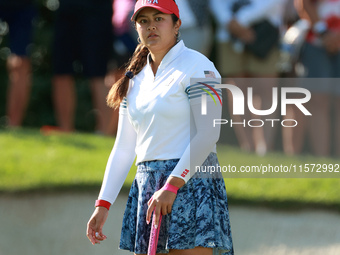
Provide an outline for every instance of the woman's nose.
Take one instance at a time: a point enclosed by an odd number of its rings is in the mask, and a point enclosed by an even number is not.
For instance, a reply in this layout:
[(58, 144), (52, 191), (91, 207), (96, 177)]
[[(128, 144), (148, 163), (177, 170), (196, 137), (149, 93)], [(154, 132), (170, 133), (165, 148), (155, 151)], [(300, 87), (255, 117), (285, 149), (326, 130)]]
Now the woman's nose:
[(155, 23), (150, 23), (150, 26), (149, 24), (148, 30), (155, 30), (156, 28), (154, 24)]

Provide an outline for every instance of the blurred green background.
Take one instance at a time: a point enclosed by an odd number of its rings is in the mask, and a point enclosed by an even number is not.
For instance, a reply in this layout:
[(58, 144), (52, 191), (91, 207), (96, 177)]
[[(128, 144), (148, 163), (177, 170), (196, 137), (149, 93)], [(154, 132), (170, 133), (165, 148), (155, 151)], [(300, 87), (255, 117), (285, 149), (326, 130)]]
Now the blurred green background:
[[(6, 194), (41, 193), (66, 191), (67, 192), (89, 191), (98, 192), (102, 181), (107, 161), (115, 139), (87, 133), (42, 136), (38, 130), (25, 128), (16, 130), (0, 131), (0, 177), (0, 193)], [(281, 209), (314, 207), (321, 208), (330, 208), (340, 211), (340, 178), (230, 178), (227, 174), (225, 179), (229, 202), (235, 204), (268, 206)], [(246, 153), (234, 146), (219, 144), (217, 148), (219, 160), (222, 166), (232, 165), (238, 167), (245, 165), (249, 166), (262, 164), (281, 165), (316, 163), (339, 164), (339, 160), (327, 158), (316, 158), (309, 155), (290, 157), (278, 152), (268, 153), (265, 157), (260, 157), (253, 153)], [(123, 187), (123, 192), (128, 192), (137, 169), (133, 164)]]

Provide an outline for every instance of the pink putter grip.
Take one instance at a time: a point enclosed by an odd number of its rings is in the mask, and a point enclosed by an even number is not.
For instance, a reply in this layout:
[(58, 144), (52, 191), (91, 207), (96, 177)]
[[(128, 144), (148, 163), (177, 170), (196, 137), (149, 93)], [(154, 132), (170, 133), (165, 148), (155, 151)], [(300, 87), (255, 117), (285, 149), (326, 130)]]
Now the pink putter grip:
[(162, 216), (160, 213), (159, 221), (157, 225), (158, 226), (157, 229), (154, 227), (156, 222), (155, 221), (156, 217), (155, 216), (155, 212), (154, 210), (153, 215), (152, 225), (151, 229), (149, 242), (148, 253), (146, 254), (151, 255), (156, 255), (157, 245), (158, 244), (158, 240), (160, 228)]
[[(155, 224), (155, 211), (154, 209), (153, 214), (152, 226), (151, 229), (149, 243), (148, 251), (147, 255), (156, 255), (157, 246), (158, 242), (160, 228), (162, 216), (160, 213), (160, 215), (158, 224)], [(165, 190), (170, 191), (176, 194), (179, 188), (175, 186), (168, 183), (166, 183), (162, 188), (162, 190)], [(153, 226), (157, 225), (158, 226), (157, 229)], [(152, 196), (151, 199), (152, 201)]]

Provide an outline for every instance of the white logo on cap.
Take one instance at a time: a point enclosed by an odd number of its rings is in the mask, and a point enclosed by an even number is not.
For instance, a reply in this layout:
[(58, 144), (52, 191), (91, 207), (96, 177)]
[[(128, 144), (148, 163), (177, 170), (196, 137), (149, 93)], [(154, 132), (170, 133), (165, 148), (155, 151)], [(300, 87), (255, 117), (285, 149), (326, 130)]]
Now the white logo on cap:
[(147, 4), (158, 4), (158, 0), (143, 0), (142, 4), (144, 5)]

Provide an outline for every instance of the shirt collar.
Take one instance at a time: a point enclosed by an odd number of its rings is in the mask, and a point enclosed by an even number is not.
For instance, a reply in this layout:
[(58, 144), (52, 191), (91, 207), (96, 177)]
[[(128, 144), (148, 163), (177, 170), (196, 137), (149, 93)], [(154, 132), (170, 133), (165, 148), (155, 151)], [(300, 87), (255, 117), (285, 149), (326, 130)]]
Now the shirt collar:
[[(158, 68), (159, 70), (163, 70), (164, 69), (176, 58), (177, 58), (184, 49), (185, 47), (183, 40), (181, 40), (171, 48), (167, 54), (165, 55), (160, 64)], [(150, 66), (150, 59), (151, 57), (150, 52), (147, 58), (147, 65)]]

